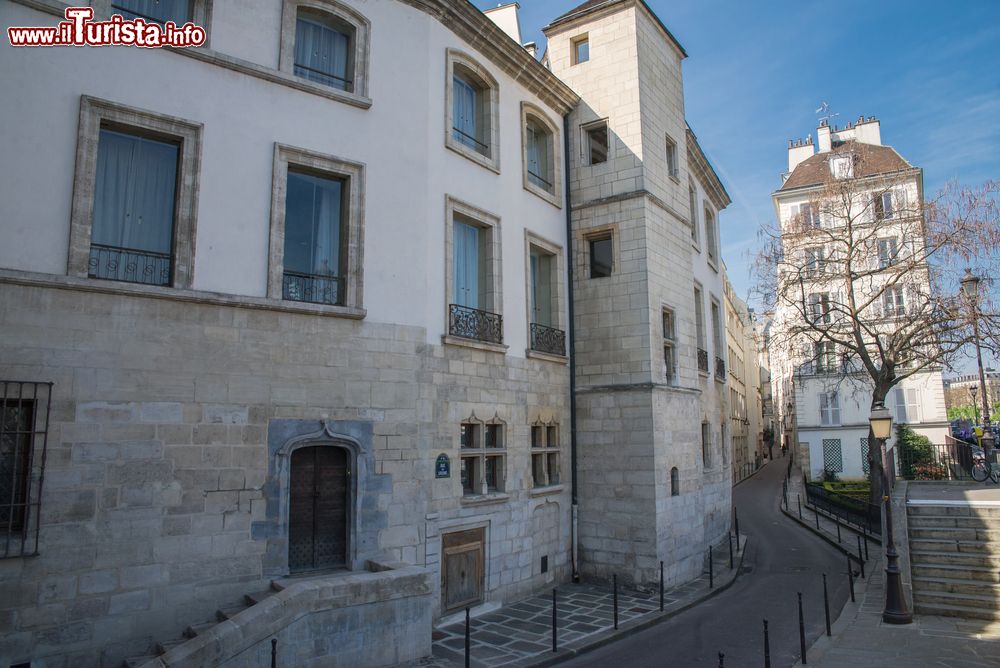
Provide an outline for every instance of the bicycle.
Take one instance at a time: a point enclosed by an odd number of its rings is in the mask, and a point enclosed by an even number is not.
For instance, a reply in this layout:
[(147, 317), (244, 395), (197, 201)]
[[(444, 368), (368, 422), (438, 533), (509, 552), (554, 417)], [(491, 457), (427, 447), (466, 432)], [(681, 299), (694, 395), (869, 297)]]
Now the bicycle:
[(978, 482), (983, 482), (990, 478), (995, 484), (1000, 484), (1000, 464), (993, 462), (987, 462), (984, 450), (978, 446), (972, 446), (973, 460), (971, 471), (972, 479)]

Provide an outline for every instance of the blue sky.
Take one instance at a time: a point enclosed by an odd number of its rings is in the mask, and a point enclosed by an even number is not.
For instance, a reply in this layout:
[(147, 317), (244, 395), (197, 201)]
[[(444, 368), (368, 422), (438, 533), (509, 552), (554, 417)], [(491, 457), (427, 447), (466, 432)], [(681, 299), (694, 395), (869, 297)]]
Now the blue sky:
[[(721, 216), (723, 255), (737, 293), (746, 298), (750, 284), (748, 253), (754, 250), (758, 227), (774, 218), (770, 195), (780, 184), (780, 174), (787, 169), (787, 140), (816, 132), (819, 104), (826, 100), (838, 115), (831, 123), (842, 125), (862, 114), (880, 118), (883, 143), (894, 146), (909, 162), (924, 169), (925, 191), (932, 195), (951, 178), (969, 186), (1000, 175), (1000, 0), (956, 0), (948, 5), (920, 0), (811, 2), (802, 1), (647, 0), (649, 5), (690, 54), (684, 65), (686, 116), (734, 201)], [(520, 18), (524, 41), (535, 41), (544, 49), (543, 26), (583, 0), (521, 0)], [(475, 0), (481, 10), (499, 4)]]

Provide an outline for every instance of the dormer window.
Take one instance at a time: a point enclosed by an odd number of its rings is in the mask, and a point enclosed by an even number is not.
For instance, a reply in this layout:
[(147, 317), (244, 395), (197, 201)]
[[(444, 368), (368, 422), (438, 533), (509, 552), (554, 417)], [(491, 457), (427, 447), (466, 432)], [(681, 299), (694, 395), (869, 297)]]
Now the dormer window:
[(831, 174), (838, 179), (842, 179), (853, 178), (853, 162), (851, 156), (847, 155), (832, 157), (830, 163)]

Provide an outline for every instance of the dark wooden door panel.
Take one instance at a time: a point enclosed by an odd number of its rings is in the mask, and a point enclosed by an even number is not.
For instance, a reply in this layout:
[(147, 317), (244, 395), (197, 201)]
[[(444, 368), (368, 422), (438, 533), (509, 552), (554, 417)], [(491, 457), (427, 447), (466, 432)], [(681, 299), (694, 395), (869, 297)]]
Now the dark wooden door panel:
[(485, 533), (483, 528), (443, 535), (442, 594), (444, 610), (448, 611), (479, 603), (483, 600), (485, 543)]
[(289, 567), (292, 572), (344, 566), (346, 562), (347, 542), (348, 466), (346, 451), (342, 448), (318, 446), (298, 449), (292, 453), (290, 477), (289, 538)]

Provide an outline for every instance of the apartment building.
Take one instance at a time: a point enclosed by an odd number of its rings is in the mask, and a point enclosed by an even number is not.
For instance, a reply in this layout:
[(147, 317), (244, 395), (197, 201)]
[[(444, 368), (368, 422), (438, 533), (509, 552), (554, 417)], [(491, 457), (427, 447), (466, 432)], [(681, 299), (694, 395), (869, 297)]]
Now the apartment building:
[[(780, 375), (786, 422), (786, 436), (794, 440), (804, 469), (815, 479), (827, 472), (846, 478), (861, 478), (869, 474), (868, 435), (872, 384), (856, 354), (848, 352), (823, 332), (836, 333), (853, 311), (875, 332), (890, 333), (925, 304), (930, 282), (926, 262), (912, 262), (922, 249), (922, 171), (905, 160), (894, 148), (882, 144), (879, 119), (864, 116), (842, 128), (832, 127), (825, 121), (819, 126), (815, 145), (811, 138), (789, 142), (788, 171), (780, 188), (771, 196), (780, 225), (783, 255), (778, 272), (779, 299), (770, 336), (780, 341), (781, 352), (771, 355), (772, 369)], [(941, 369), (933, 366), (907, 374), (904, 357), (899, 370), (907, 377), (891, 389), (885, 405), (892, 410), (895, 424), (905, 424), (939, 444), (947, 432)], [(859, 303), (864, 310), (851, 311)]]

